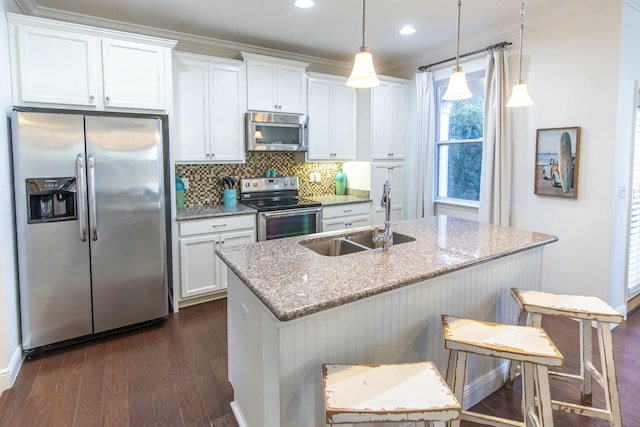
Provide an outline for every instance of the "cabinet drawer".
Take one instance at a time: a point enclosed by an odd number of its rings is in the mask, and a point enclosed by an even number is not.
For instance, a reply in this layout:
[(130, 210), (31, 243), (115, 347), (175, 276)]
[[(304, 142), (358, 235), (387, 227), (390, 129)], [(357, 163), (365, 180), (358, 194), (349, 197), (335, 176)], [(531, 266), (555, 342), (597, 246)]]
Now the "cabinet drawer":
[(335, 205), (333, 206), (323, 207), (323, 218), (331, 218), (345, 216), (361, 215), (365, 215), (370, 213), (370, 203), (353, 203), (351, 204)]
[(181, 221), (179, 224), (179, 232), (180, 236), (187, 236), (201, 234), (223, 232), (229, 230), (255, 228), (256, 224), (255, 215), (239, 215), (237, 216), (227, 216), (208, 219), (190, 220)]

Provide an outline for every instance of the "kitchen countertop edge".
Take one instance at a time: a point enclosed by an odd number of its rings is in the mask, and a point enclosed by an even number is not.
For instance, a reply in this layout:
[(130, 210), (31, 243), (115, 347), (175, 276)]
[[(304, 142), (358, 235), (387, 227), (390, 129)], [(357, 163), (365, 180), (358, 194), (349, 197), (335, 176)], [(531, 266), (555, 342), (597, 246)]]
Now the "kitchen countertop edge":
[(356, 196), (348, 195), (332, 195), (310, 196), (304, 196), (304, 198), (320, 203), (323, 207), (330, 206), (358, 203), (367, 203), (373, 201), (368, 198), (364, 198)]
[[(551, 235), (477, 223), (473, 221), (454, 219), (460, 225), (460, 233), (474, 225), (486, 230), (492, 230), (502, 236), (509, 235), (515, 240), (507, 245), (481, 249), (487, 253), (474, 256), (451, 254), (449, 249), (439, 254), (439, 248), (426, 245), (422, 254), (412, 250), (412, 243), (420, 244), (433, 240), (433, 224), (428, 224), (428, 220), (410, 220), (391, 224), (394, 231), (416, 235), (418, 241), (393, 246), (391, 255), (382, 254), (379, 250), (337, 257), (323, 257), (299, 245), (299, 241), (330, 236), (343, 236), (372, 227), (363, 227), (335, 232), (327, 232), (312, 236), (301, 236), (259, 243), (251, 248), (239, 249), (239, 247), (216, 251), (221, 258), (246, 285), (272, 312), (279, 321), (288, 321), (439, 276), (555, 242), (559, 238)], [(291, 272), (291, 278), (284, 276), (281, 268), (272, 272), (279, 276), (273, 280), (279, 284), (279, 289), (275, 289), (263, 279), (269, 275), (268, 267), (260, 266), (260, 258), (267, 257), (266, 266), (278, 265), (278, 260), (271, 255), (276, 253), (299, 258), (308, 265), (299, 264)], [(365, 269), (388, 273), (383, 280), (367, 275), (367, 271), (358, 271), (366, 263)], [(325, 271), (318, 272), (313, 269), (332, 270), (336, 270), (342, 267), (346, 277), (333, 276)], [(492, 244), (490, 235), (487, 242), (479, 243), (486, 246)], [(423, 227), (423, 237), (414, 231)], [(397, 265), (384, 265), (392, 259)], [(249, 265), (244, 258), (248, 255), (251, 260)], [(290, 295), (282, 291), (285, 286)], [(300, 299), (300, 294), (310, 294)], [(347, 263), (356, 260), (353, 266)], [(433, 217), (436, 223), (440, 217)], [(393, 270), (384, 270), (389, 267)]]
[(254, 214), (258, 211), (253, 208), (247, 206), (240, 203), (238, 203), (234, 206), (216, 205), (207, 205), (188, 207), (176, 210), (176, 221), (181, 221), (199, 219), (203, 219), (227, 216)]

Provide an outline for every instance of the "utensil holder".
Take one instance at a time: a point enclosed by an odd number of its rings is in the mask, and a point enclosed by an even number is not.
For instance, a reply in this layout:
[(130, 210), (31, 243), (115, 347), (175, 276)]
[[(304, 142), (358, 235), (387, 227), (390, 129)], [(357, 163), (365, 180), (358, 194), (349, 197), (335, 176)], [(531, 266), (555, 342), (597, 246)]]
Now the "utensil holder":
[(236, 190), (234, 189), (225, 189), (223, 192), (223, 202), (225, 206), (235, 206), (236, 204)]

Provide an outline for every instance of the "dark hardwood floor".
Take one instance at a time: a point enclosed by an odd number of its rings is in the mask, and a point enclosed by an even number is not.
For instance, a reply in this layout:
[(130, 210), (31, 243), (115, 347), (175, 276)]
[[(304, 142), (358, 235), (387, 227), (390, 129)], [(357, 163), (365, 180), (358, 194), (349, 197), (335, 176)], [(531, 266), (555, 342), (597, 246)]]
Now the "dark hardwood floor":
[[(45, 353), (25, 362), (13, 388), (4, 392), (0, 398), (0, 427), (56, 427), (130, 426), (159, 427), (199, 426), (210, 427), (237, 426), (229, 405), (233, 392), (227, 380), (226, 317), (226, 299), (182, 309), (177, 315), (170, 315), (166, 324), (126, 333)], [(640, 314), (636, 313), (614, 331), (613, 336), (624, 427), (640, 427), (640, 408), (634, 401), (640, 394), (639, 366), (640, 338)], [(578, 372), (575, 357), (578, 347), (577, 323), (566, 319), (545, 317), (542, 324), (566, 357), (566, 371)], [(519, 379), (512, 392), (502, 388), (477, 405), (474, 409), (516, 418), (519, 413)], [(582, 427), (607, 426), (606, 422), (569, 414), (554, 412), (556, 427)], [(553, 382), (552, 396), (565, 400), (579, 400), (579, 390), (569, 384)], [(601, 405), (602, 395), (597, 386), (593, 403)], [(474, 422), (462, 422), (463, 427), (475, 426)]]

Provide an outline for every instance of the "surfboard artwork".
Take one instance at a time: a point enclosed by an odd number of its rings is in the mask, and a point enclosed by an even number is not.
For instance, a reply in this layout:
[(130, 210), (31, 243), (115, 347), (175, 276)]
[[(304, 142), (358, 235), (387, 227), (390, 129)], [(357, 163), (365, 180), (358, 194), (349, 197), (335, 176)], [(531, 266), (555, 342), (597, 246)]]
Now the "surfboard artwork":
[(568, 132), (563, 132), (560, 138), (558, 150), (558, 167), (560, 178), (562, 191), (567, 194), (572, 187), (572, 168), (571, 139)]
[(535, 194), (571, 198), (577, 198), (578, 180), (578, 160), (580, 140), (580, 127), (566, 127), (562, 128), (537, 129), (535, 176)]

